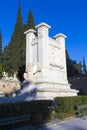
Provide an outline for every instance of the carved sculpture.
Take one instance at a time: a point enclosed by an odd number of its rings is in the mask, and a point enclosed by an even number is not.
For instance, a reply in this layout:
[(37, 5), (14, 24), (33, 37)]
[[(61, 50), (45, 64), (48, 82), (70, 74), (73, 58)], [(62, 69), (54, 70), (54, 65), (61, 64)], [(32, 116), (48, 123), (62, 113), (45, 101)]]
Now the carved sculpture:
[(34, 75), (38, 72), (42, 71), (41, 70), (41, 65), (39, 65), (38, 63), (34, 65), (30, 64), (27, 66), (26, 71), (24, 74), (24, 79), (31, 82), (35, 82), (35, 80), (36, 80)]

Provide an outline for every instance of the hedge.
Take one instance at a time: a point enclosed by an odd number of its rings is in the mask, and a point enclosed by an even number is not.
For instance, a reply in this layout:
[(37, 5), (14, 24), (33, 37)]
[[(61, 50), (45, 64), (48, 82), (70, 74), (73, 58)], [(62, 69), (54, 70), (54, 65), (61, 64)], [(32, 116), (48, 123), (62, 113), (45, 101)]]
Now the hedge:
[(55, 98), (56, 105), (55, 110), (55, 117), (59, 118), (60, 119), (69, 118), (67, 117), (75, 116), (76, 110), (76, 106), (79, 105), (87, 104), (87, 96), (78, 96), (74, 97), (59, 97)]
[(2, 118), (6, 118), (19, 115), (28, 114), (30, 115), (30, 124), (40, 124), (48, 122), (51, 116), (51, 109), (48, 108), (51, 106), (51, 102), (53, 101), (49, 100), (37, 100), (39, 101), (34, 101), (22, 102), (12, 103), (8, 103), (0, 104), (0, 119)]
[(53, 101), (51, 100), (43, 100), (23, 102), (12, 103), (8, 103), (0, 104), (0, 119), (2, 118), (6, 118), (19, 115), (29, 114), (30, 116), (30, 124), (42, 124), (48, 122), (51, 118), (52, 117), (56, 117), (60, 119), (63, 119), (68, 117), (75, 116), (76, 109), (75, 111), (76, 104), (77, 105), (87, 104), (87, 96), (77, 96), (75, 97), (59, 97), (55, 98), (55, 101), (54, 99), (56, 106), (55, 104), (55, 108), (52, 112), (52, 107), (49, 106), (52, 106)]

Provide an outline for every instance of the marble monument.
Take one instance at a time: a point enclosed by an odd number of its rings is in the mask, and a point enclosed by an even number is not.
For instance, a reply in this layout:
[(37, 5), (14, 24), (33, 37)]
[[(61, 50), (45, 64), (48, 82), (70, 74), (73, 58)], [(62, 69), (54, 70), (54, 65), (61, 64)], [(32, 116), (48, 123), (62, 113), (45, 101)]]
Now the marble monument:
[(37, 90), (35, 95), (37, 95), (33, 97), (36, 99), (52, 99), (59, 96), (76, 96), (78, 92), (79, 91), (70, 88), (70, 84), (68, 83), (67, 76), (66, 62), (65, 43), (65, 39), (67, 38), (64, 34), (60, 33), (54, 36), (53, 38), (49, 37), (49, 29), (52, 27), (45, 23), (40, 23), (40, 24), (36, 26), (36, 30), (31, 29), (27, 31), (24, 33), (26, 36), (26, 70), (24, 74), (24, 77), (26, 81), (28, 81), (32, 82)]

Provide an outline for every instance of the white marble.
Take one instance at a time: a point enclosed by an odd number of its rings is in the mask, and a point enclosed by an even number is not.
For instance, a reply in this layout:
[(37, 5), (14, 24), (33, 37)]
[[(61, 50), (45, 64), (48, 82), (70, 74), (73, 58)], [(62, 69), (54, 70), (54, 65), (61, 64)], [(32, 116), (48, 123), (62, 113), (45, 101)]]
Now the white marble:
[[(27, 31), (24, 33), (26, 36), (26, 70), (25, 79), (26, 79), (33, 82), (38, 91), (37, 92), (37, 97), (38, 99), (49, 98), (53, 98), (57, 96), (76, 96), (78, 91), (74, 90), (73, 91), (70, 87), (70, 84), (68, 84), (67, 75), (66, 62), (65, 43), (65, 39), (67, 38), (64, 34), (60, 33), (54, 36), (54, 38), (49, 37), (49, 30), (51, 27), (45, 23), (40, 23), (40, 24), (36, 26), (36, 31), (31, 29)], [(29, 66), (32, 65), (32, 75), (29, 79), (30, 74), (28, 74), (29, 70), (28, 66)], [(27, 69), (28, 67), (28, 71)]]

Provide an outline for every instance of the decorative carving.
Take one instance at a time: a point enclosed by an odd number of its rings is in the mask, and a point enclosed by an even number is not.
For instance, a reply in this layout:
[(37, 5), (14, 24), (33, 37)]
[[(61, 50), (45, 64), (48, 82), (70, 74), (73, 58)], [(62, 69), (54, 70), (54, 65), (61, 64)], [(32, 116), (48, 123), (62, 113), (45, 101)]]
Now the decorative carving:
[(40, 66), (38, 62), (37, 64), (34, 65), (30, 64), (27, 66), (26, 71), (24, 74), (24, 79), (31, 82), (35, 82), (36, 80), (34, 76), (36, 73), (41, 71), (41, 64)]
[(50, 46), (50, 65), (54, 67), (58, 67), (62, 69), (64, 68), (64, 67), (61, 60), (61, 50), (60, 49), (56, 47)]
[(33, 66), (30, 64), (29, 64), (26, 69), (26, 72), (24, 74), (24, 79), (26, 80), (33, 81)]
[(42, 68), (40, 64), (38, 63), (36, 63), (33, 67), (33, 74), (36, 74), (37, 72), (41, 72), (41, 68)]

